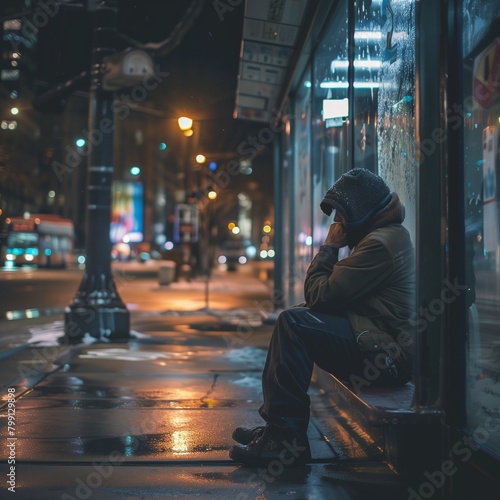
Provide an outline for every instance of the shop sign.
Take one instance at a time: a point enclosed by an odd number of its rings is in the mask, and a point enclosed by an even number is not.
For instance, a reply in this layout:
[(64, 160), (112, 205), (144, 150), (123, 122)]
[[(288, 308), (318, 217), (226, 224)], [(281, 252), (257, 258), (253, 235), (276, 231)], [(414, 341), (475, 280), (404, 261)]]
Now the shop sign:
[(488, 109), (499, 100), (500, 96), (500, 38), (498, 38), (474, 59), (473, 83), (473, 94), (474, 100), (482, 109)]
[(191, 204), (177, 204), (175, 207), (174, 230), (174, 241), (178, 243), (193, 243), (198, 241), (198, 209), (197, 205)]

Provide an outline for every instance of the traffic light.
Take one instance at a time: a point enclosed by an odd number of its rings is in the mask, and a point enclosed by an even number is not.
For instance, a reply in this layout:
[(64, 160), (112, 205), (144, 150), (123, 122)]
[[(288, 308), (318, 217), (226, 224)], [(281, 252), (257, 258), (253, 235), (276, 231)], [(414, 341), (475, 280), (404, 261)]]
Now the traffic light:
[(130, 174), (134, 177), (140, 176), (141, 170), (139, 166), (132, 166), (129, 170)]

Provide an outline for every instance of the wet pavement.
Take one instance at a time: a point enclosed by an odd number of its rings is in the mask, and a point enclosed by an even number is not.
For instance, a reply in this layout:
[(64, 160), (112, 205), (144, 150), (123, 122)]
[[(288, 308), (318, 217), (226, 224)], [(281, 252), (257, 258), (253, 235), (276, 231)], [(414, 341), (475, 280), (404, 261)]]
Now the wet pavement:
[[(83, 343), (75, 346), (61, 345), (63, 321), (57, 316), (29, 321), (1, 322), (2, 336), (0, 343), (2, 402), (0, 437), (2, 444), (0, 498), (7, 498), (9, 483), (7, 457), (15, 458), (15, 491), (22, 499), (88, 499), (205, 498), (238, 499), (331, 499), (397, 498), (400, 490), (394, 476), (383, 463), (381, 450), (368, 444), (348, 430), (343, 419), (325, 398), (321, 386), (311, 385), (312, 416), (309, 432), (312, 454), (311, 464), (287, 468), (277, 461), (266, 469), (246, 468), (228, 459), (232, 430), (239, 425), (255, 426), (262, 423), (257, 411), (261, 403), (261, 375), (272, 326), (262, 322), (256, 305), (266, 301), (270, 290), (255, 278), (240, 275), (235, 283), (232, 276), (220, 274), (214, 289), (237, 290), (241, 295), (237, 308), (226, 308), (152, 311), (139, 307), (132, 314), (132, 339), (122, 343)], [(180, 283), (170, 290), (176, 301), (188, 304), (198, 301), (201, 283)], [(7, 408), (9, 390), (15, 389), (15, 426), (7, 426)]]

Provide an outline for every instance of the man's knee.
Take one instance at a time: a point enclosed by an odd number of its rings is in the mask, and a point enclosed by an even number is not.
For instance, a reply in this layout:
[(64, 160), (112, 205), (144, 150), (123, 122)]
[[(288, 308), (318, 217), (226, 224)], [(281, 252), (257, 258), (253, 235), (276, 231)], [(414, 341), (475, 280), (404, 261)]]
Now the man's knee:
[(278, 330), (281, 338), (287, 338), (291, 341), (296, 341), (297, 339), (302, 337), (302, 334), (306, 333), (307, 328), (306, 327), (307, 322), (304, 315), (310, 310), (306, 307), (290, 307), (281, 312), (278, 317), (276, 330)]
[(300, 323), (300, 319), (304, 313), (308, 309), (304, 307), (291, 307), (282, 311), (278, 316), (278, 323), (286, 327), (290, 327), (290, 326), (295, 324)]

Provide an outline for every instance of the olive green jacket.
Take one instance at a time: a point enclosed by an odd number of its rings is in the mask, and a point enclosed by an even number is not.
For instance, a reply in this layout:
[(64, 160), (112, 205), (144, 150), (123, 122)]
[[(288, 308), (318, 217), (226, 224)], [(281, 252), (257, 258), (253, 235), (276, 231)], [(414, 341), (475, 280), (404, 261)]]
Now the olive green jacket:
[(396, 356), (400, 347), (405, 355), (413, 355), (414, 331), (410, 319), (414, 313), (415, 268), (414, 250), (408, 231), (400, 224), (395, 223), (372, 231), (360, 241), (349, 256), (338, 261), (338, 249), (323, 244), (311, 263), (306, 276), (304, 288), (306, 304), (312, 309), (327, 313), (348, 315), (357, 344), (362, 351), (391, 350)]

